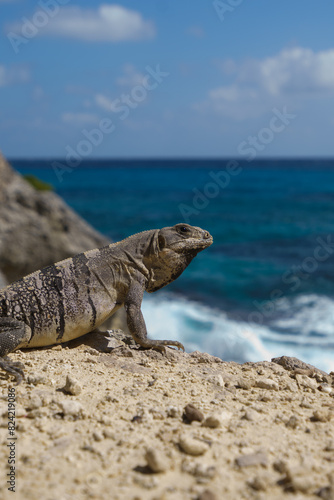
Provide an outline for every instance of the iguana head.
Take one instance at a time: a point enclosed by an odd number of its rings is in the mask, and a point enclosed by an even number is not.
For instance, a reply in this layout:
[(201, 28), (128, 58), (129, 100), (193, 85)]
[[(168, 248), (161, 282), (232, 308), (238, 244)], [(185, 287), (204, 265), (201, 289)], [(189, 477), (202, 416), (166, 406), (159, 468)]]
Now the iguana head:
[(208, 231), (183, 223), (170, 227), (166, 227), (156, 231), (154, 235), (154, 243), (144, 257), (144, 263), (151, 273), (146, 287), (146, 291), (151, 292), (155, 291), (165, 286), (176, 279), (184, 270), (198, 253), (211, 245), (214, 240)]
[(181, 223), (174, 226), (161, 229), (158, 236), (158, 242), (160, 249), (166, 251), (170, 250), (179, 253), (185, 253), (189, 252), (196, 255), (200, 251), (206, 248), (212, 244), (213, 239), (209, 232), (198, 227), (196, 227), (182, 223)]

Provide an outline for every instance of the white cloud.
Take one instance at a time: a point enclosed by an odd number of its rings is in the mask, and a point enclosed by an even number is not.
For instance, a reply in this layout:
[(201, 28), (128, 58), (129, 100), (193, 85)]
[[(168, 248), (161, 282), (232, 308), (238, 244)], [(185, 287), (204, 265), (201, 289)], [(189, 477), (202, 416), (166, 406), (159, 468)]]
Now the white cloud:
[[(144, 20), (141, 14), (134, 10), (128, 9), (116, 4), (102, 4), (96, 10), (86, 9), (79, 7), (62, 7), (54, 17), (50, 17), (44, 27), (39, 29), (39, 34), (78, 39), (88, 41), (106, 41), (113, 42), (147, 39), (154, 37), (155, 33), (155, 29), (154, 24), (150, 21)], [(22, 31), (24, 23), (17, 23), (7, 27), (7, 31), (11, 31), (22, 35)], [(32, 16), (32, 23), (35, 17)]]
[(17, 66), (13, 66), (8, 68), (0, 64), (0, 87), (3, 87), (17, 83), (27, 83), (30, 79), (30, 74), (29, 70), (23, 67)]
[(260, 115), (264, 112), (270, 110), (273, 105), (278, 105), (282, 102), (287, 103), (293, 103), (298, 99), (317, 97), (334, 93), (334, 49), (319, 52), (315, 52), (310, 49), (296, 47), (283, 50), (274, 56), (258, 60), (254, 59), (238, 63), (232, 60), (223, 61), (219, 66), (227, 78), (233, 79), (233, 83), (209, 90), (206, 100), (200, 103), (196, 103), (193, 107), (199, 111), (214, 111), (220, 114), (239, 120)]
[(94, 124), (98, 122), (98, 117), (96, 114), (88, 113), (80, 113), (66, 112), (68, 113), (63, 113), (61, 117), (63, 122), (66, 123), (78, 126), (84, 125), (90, 123), (94, 123)]
[(297, 47), (290, 49), (285, 49), (275, 56), (258, 61), (252, 61), (245, 63), (238, 69), (240, 81), (257, 83), (263, 87), (268, 93), (274, 96), (289, 92), (305, 92), (309, 93), (334, 91), (334, 49), (315, 53), (310, 49)]
[(240, 88), (236, 83), (228, 86), (224, 86), (213, 89), (208, 92), (208, 97), (204, 102), (196, 103), (192, 106), (196, 111), (203, 112), (213, 112), (237, 120), (242, 120), (249, 117), (253, 117), (261, 115), (266, 108), (264, 100), (261, 100), (261, 96), (258, 90), (254, 88)]

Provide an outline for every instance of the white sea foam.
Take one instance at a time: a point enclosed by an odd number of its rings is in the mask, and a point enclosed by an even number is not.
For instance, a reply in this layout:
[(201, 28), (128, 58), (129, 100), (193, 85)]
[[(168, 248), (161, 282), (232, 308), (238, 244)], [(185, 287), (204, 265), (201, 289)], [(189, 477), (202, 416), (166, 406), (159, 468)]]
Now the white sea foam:
[(328, 297), (311, 294), (297, 297), (292, 301), (289, 308), (285, 307), (284, 313), (291, 311), (292, 315), (280, 319), (275, 321), (275, 326), (279, 328), (287, 329), (293, 332), (299, 333), (300, 337), (306, 339), (312, 337), (319, 343), (327, 344), (330, 339), (334, 348), (334, 301)]
[(142, 307), (150, 337), (160, 339), (177, 339), (183, 343), (187, 351), (198, 350), (208, 352), (225, 360), (233, 360), (239, 362), (269, 360), (273, 357), (284, 355), (295, 356), (320, 368), (327, 371), (334, 370), (334, 301), (326, 297), (321, 297), (314, 295), (301, 296), (292, 300), (281, 313), (281, 317), (272, 322), (271, 326), (263, 326), (235, 320), (228, 317), (226, 313), (185, 299), (165, 294), (159, 297), (153, 296), (146, 296)]

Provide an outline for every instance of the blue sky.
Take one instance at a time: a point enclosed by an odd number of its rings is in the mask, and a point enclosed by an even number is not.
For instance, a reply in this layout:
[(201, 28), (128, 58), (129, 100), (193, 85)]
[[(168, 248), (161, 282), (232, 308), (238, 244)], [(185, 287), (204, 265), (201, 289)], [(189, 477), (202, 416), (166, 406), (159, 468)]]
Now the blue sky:
[(82, 0), (0, 0), (0, 150), (9, 157), (64, 157), (72, 152), (87, 157), (251, 157), (255, 150), (258, 157), (317, 156), (330, 157), (334, 152), (334, 39), (333, 35), (334, 3), (303, 0), (288, 1), (248, 0), (165, 0), (121, 1), (117, 3)]

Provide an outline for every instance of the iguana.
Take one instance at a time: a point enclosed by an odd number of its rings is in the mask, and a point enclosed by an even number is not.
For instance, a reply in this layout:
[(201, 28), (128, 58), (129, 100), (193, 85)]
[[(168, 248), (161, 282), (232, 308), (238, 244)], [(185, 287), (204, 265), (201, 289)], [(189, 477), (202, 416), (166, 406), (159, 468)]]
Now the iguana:
[(178, 278), (192, 260), (198, 253), (212, 244), (213, 240), (209, 232), (189, 225), (180, 223), (172, 227), (145, 231), (133, 235), (119, 242), (82, 253), (35, 272), (11, 284), (0, 291), (0, 367), (16, 378), (18, 384), (24, 378), (23, 363), (12, 361), (7, 355), (17, 349), (52, 345), (68, 341), (93, 331), (121, 307), (125, 307), (128, 326), (134, 340), (143, 347), (164, 350), (166, 346), (174, 346), (184, 350), (183, 344), (175, 340), (152, 340), (147, 338), (146, 326), (141, 310), (141, 305), (144, 291), (155, 292)]

